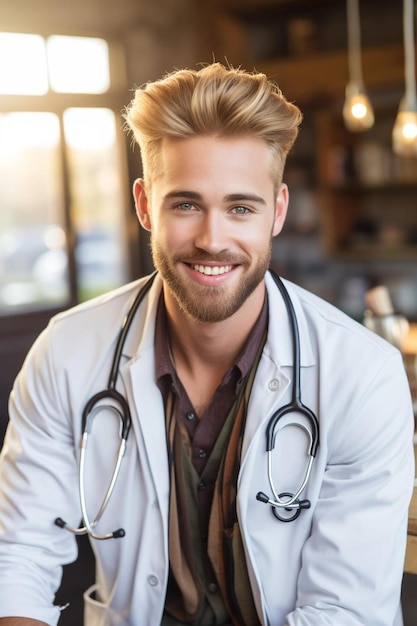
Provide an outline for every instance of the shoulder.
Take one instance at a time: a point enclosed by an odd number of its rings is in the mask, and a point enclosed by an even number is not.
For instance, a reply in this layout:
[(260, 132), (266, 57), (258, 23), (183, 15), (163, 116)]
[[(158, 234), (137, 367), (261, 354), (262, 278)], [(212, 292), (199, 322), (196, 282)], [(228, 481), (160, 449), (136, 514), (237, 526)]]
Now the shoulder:
[(149, 276), (148, 276), (129, 283), (64, 311), (51, 318), (49, 326), (53, 328), (56, 333), (62, 329), (65, 333), (71, 327), (93, 331), (106, 328), (111, 327), (116, 323), (121, 323), (127, 311), (133, 302), (134, 298), (147, 283)]
[(359, 321), (354, 319), (330, 303), (309, 291), (289, 281), (283, 280), (289, 293), (297, 313), (307, 325), (310, 333), (315, 337), (320, 338), (328, 344), (330, 340), (337, 340), (344, 343), (347, 349), (349, 342), (356, 346), (360, 346), (386, 354), (398, 353), (397, 349), (378, 335), (368, 329)]
[[(33, 347), (39, 354), (46, 352), (52, 357), (57, 367), (72, 363), (76, 359), (88, 360), (90, 354), (97, 358), (113, 349), (118, 337), (127, 314), (137, 295), (147, 284), (149, 277), (144, 277), (71, 308), (52, 317), (47, 327), (40, 336)], [(143, 304), (135, 318), (135, 327), (139, 327), (139, 321), (145, 318), (149, 307)]]
[[(320, 415), (321, 428), (331, 439), (334, 449), (349, 454), (349, 450), (360, 449), (365, 456), (376, 440), (381, 438), (380, 432), (384, 431), (382, 446), (389, 439), (396, 438), (402, 429), (405, 438), (409, 437), (414, 421), (409, 387), (401, 353), (398, 349), (334, 306), (308, 291), (288, 281), (284, 281), (294, 307), (299, 328), (301, 357), (304, 367), (302, 376), (303, 394), (307, 403), (313, 405), (319, 392), (317, 411)], [(283, 316), (274, 323), (274, 305), (279, 308), (280, 293), (269, 282), (268, 293), (270, 297), (270, 325), (274, 326), (274, 341), (276, 345), (270, 348), (278, 354), (285, 339), (282, 335)], [(362, 438), (357, 438), (360, 431)]]
[[(320, 364), (320, 370), (332, 372), (334, 376), (336, 370), (351, 380), (366, 379), (382, 367), (403, 368), (401, 354), (395, 347), (333, 305), (303, 288), (287, 280), (282, 280), (288, 292), (295, 312), (300, 338), (302, 361), (304, 365)], [(272, 276), (268, 275), (267, 280), (269, 303), (270, 327), (274, 328), (271, 334), (277, 346), (284, 341), (282, 329), (288, 316), (282, 297), (275, 286)]]

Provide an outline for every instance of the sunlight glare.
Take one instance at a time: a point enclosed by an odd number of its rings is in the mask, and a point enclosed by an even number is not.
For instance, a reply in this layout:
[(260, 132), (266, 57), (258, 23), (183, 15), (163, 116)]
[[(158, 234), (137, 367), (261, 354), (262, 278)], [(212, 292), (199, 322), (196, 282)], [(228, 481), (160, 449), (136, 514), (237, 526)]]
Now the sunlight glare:
[(53, 90), (60, 93), (104, 93), (109, 89), (110, 81), (108, 44), (105, 40), (97, 38), (52, 35), (47, 40), (47, 49), (50, 83)]
[(0, 161), (9, 159), (12, 157), (29, 148), (51, 148), (58, 145), (60, 136), (59, 122), (58, 118), (55, 114), (47, 112), (15, 112), (1, 115), (0, 116)]
[(64, 127), (66, 142), (72, 148), (78, 150), (103, 150), (109, 148), (114, 144), (116, 139), (115, 126), (115, 118), (114, 114), (111, 110), (103, 108), (71, 108), (64, 111)]
[(45, 95), (48, 91), (48, 80), (44, 39), (40, 35), (0, 32), (0, 59), (8, 60), (0, 63), (0, 93), (5, 94), (28, 95)]

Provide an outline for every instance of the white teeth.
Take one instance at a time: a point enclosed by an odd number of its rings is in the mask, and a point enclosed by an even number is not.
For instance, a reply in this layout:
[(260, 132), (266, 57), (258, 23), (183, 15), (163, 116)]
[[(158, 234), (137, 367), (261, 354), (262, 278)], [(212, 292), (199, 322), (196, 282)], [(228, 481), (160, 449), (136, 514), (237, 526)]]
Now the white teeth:
[(200, 273), (207, 275), (217, 275), (226, 273), (231, 271), (232, 267), (231, 265), (225, 266), (212, 266), (196, 265), (192, 265), (193, 269), (199, 272)]

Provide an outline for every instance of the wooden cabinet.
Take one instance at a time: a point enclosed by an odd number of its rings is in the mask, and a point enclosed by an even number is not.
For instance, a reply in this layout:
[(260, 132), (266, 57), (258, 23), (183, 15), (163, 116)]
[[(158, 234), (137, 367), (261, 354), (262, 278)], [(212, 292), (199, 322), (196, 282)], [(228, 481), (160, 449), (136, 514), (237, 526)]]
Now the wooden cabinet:
[(318, 204), (320, 213), (325, 250), (329, 255), (360, 260), (417, 260), (417, 158), (399, 157), (394, 154), (391, 147), (391, 135), (396, 113), (396, 106), (386, 106), (376, 110), (376, 126), (364, 133), (350, 133), (344, 128), (340, 112), (336, 113), (329, 110), (316, 112), (315, 117)]

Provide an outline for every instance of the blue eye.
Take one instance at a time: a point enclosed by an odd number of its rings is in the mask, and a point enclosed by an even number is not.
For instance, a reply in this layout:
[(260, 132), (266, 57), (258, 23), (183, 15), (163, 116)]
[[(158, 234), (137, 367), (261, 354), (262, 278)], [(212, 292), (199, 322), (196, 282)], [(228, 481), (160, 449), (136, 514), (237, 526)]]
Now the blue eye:
[(237, 207), (233, 207), (233, 212), (238, 215), (245, 215), (251, 211), (246, 207), (244, 206), (235, 206)]
[(193, 209), (194, 207), (195, 206), (191, 203), (185, 202), (178, 205), (178, 208), (183, 211), (189, 211)]

